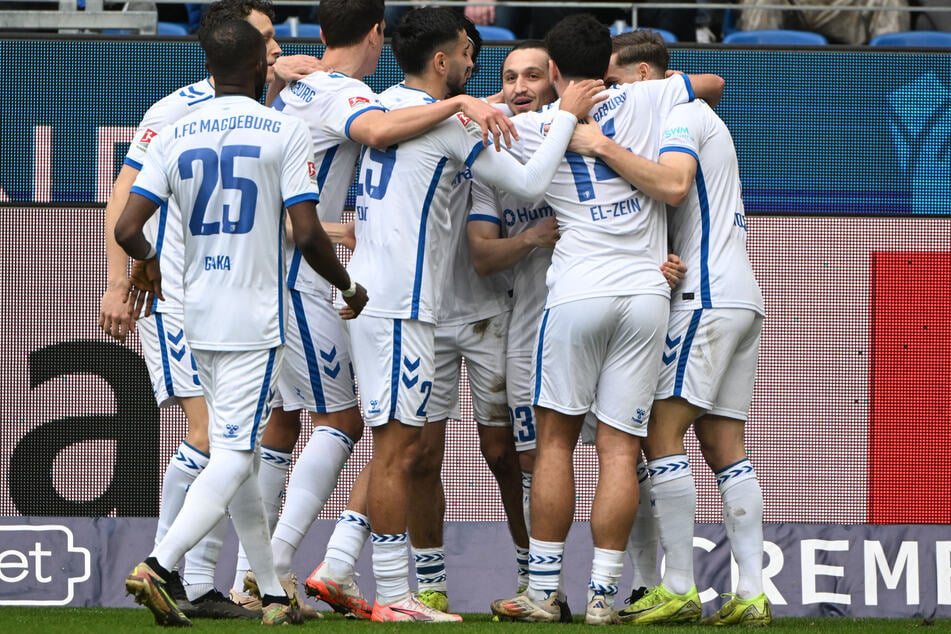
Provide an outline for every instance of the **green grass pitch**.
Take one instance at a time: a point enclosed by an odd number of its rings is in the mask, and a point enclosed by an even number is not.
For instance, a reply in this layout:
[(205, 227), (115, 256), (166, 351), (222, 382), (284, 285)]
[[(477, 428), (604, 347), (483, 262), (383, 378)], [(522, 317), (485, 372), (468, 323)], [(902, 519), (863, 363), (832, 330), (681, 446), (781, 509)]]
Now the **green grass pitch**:
[[(153, 621), (149, 612), (143, 608), (76, 608), (0, 607), (0, 632), (7, 634), (20, 634), (61, 632), (73, 634), (125, 632), (160, 631)], [(324, 620), (309, 622), (302, 626), (302, 632), (308, 630), (322, 634), (338, 634), (353, 633), (364, 634), (416, 630), (445, 632), (454, 631), (463, 634), (555, 634), (570, 626), (559, 624), (494, 623), (487, 614), (466, 614), (462, 624), (380, 624), (363, 621), (350, 621), (328, 612)], [(951, 621), (942, 619), (929, 626), (920, 620), (906, 619), (872, 619), (826, 618), (818, 619), (787, 618), (774, 620), (769, 629), (793, 632), (840, 633), (872, 634), (879, 632), (927, 632), (951, 631)], [(238, 632), (261, 632), (261, 623), (253, 621), (225, 621), (195, 620), (193, 631), (240, 633)], [(654, 626), (650, 628), (657, 634), (698, 633), (708, 629), (698, 625), (681, 627), (667, 626)], [(574, 627), (584, 627), (577, 615)], [(629, 631), (637, 626), (616, 626)]]

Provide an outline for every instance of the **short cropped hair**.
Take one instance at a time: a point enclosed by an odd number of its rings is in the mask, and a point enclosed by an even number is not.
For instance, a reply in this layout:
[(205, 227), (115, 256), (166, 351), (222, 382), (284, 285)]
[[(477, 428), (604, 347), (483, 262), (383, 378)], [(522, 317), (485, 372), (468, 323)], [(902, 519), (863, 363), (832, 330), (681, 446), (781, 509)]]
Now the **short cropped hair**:
[(603, 78), (610, 62), (611, 52), (611, 37), (608, 29), (589, 14), (577, 14), (566, 17), (554, 26), (546, 35), (545, 42), (550, 57), (564, 77), (598, 79)]
[(404, 74), (415, 75), (422, 73), (436, 52), (449, 50), (457, 41), (460, 31), (465, 31), (466, 27), (461, 14), (444, 7), (421, 7), (408, 12), (402, 17), (392, 35), (391, 44), (394, 55)]
[(384, 0), (321, 0), (319, 7), (319, 18), (322, 36), (326, 44), (331, 47), (344, 47), (356, 44), (376, 25), (381, 23), (384, 19)]
[(637, 30), (617, 35), (612, 40), (613, 53), (617, 54), (616, 65), (625, 66), (644, 62), (661, 72), (665, 72), (669, 65), (669, 54), (666, 44), (661, 36), (656, 31), (648, 30)]
[(205, 38), (207, 33), (223, 23), (233, 20), (246, 20), (252, 11), (257, 11), (265, 15), (273, 22), (275, 18), (275, 14), (272, 3), (268, 0), (219, 0), (212, 3), (202, 17), (198, 35), (200, 43)]
[(201, 43), (206, 56), (208, 70), (216, 77), (235, 78), (251, 72), (256, 64), (266, 59), (266, 45), (263, 35), (248, 22), (242, 19), (235, 19), (217, 25), (207, 30)]
[(536, 49), (547, 51), (546, 45), (544, 41), (539, 39), (528, 39), (519, 41), (511, 48), (503, 60), (503, 66), (506, 59), (514, 52), (519, 50)]

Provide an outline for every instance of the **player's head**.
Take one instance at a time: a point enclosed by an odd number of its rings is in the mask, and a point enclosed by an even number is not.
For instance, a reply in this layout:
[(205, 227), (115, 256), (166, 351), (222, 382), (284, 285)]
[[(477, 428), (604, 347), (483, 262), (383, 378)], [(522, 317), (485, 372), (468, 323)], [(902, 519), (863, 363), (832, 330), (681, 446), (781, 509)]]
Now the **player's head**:
[(669, 63), (669, 53), (665, 42), (657, 32), (649, 30), (638, 30), (615, 36), (612, 40), (613, 51), (605, 79), (606, 85), (629, 83), (652, 79), (664, 79)]
[(410, 11), (403, 16), (393, 33), (391, 44), (394, 55), (405, 75), (422, 76), (434, 71), (445, 80), (448, 94), (458, 94), (464, 90), (465, 81), (472, 69), (471, 52), (472, 48), (462, 16), (448, 8), (436, 7), (424, 7)]
[(589, 14), (577, 14), (566, 17), (555, 25), (546, 35), (545, 44), (551, 59), (557, 68), (557, 74), (566, 79), (602, 79), (607, 69), (611, 54), (611, 37), (608, 29)]
[(382, 43), (382, 36), (384, 25), (384, 0), (321, 0), (319, 7), (319, 17), (321, 29), (321, 36), (327, 47), (346, 47), (355, 45), (361, 42), (368, 34), (372, 30), (378, 33)]
[(504, 101), (514, 114), (537, 110), (554, 100), (556, 96), (549, 74), (549, 55), (542, 40), (526, 40), (517, 44), (504, 59), (502, 67), (502, 92)]
[(199, 40), (202, 44), (207, 32), (226, 22), (233, 20), (242, 20), (246, 21), (258, 30), (265, 39), (267, 54), (267, 81), (273, 81), (273, 64), (283, 52), (274, 38), (275, 34), (273, 24), (275, 14), (270, 0), (219, 0), (209, 5), (208, 9), (203, 16), (198, 34)]
[(241, 87), (253, 92), (256, 99), (260, 99), (263, 93), (267, 77), (267, 49), (265, 40), (259, 31), (245, 20), (231, 20), (217, 25), (207, 30), (200, 43), (206, 54), (206, 66), (215, 79), (217, 88), (228, 86)]

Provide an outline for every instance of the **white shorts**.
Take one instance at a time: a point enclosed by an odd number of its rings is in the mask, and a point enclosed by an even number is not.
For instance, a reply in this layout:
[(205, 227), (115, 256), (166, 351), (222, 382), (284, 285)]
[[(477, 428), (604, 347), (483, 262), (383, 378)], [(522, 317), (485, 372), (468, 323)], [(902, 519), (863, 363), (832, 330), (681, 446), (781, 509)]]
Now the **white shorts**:
[(472, 323), (448, 326), (437, 326), (435, 330), (435, 378), (433, 392), (429, 403), (428, 412), (430, 420), (460, 419), (459, 392), (461, 361), (464, 357), (475, 421), (480, 425), (501, 427), (510, 425), (507, 403), (505, 376), (505, 355), (507, 334), (511, 313), (507, 312)]
[(290, 307), (287, 323), (283, 364), (278, 385), (279, 398), (274, 401), (288, 411), (304, 409), (311, 412), (328, 413), (343, 411), (357, 405), (353, 366), (351, 360), (349, 335), (343, 321), (330, 301), (319, 296), (290, 290)]
[(193, 355), (184, 333), (182, 316), (164, 313), (156, 313), (136, 322), (144, 358), (148, 368), (156, 400), (160, 407), (166, 407), (177, 403), (178, 398), (194, 397), (203, 395), (200, 379)]
[(274, 348), (268, 350), (228, 351), (194, 350), (208, 408), (209, 422), (209, 438), (211, 449), (254, 450), (258, 445), (270, 414), (274, 387), (280, 371), (282, 348)]
[(416, 320), (403, 320), (362, 315), (348, 323), (351, 341), (351, 351), (358, 384), (365, 424), (369, 426), (381, 426), (391, 420), (397, 420), (407, 425), (422, 426), (428, 419), (427, 410), (434, 379), (434, 325)]
[(600, 422), (634, 435), (645, 436), (659, 371), (661, 350), (669, 316), (669, 300), (661, 295), (645, 295), (593, 298), (565, 303), (546, 310), (540, 327), (536, 363), (534, 404), (570, 415), (582, 415), (592, 410)]
[(751, 310), (736, 308), (723, 308), (671, 312), (662, 359), (662, 365), (655, 399), (661, 400), (675, 396), (680, 397), (712, 414), (745, 421), (748, 417), (752, 396), (763, 317)]
[(533, 354), (529, 353), (509, 356), (506, 361), (506, 381), (508, 396), (509, 415), (512, 423), (516, 451), (528, 451), (536, 448), (536, 435), (533, 402), (534, 370)]

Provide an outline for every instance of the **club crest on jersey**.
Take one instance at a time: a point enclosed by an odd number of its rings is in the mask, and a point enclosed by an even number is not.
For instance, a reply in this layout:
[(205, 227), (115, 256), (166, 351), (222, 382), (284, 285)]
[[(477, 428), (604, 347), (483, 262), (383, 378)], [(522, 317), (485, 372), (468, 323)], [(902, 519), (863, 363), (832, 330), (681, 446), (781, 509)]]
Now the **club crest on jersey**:
[(368, 104), (371, 102), (368, 98), (361, 96), (353, 96), (348, 99), (349, 104), (352, 109), (363, 104)]

